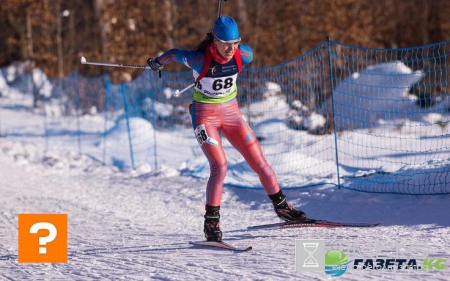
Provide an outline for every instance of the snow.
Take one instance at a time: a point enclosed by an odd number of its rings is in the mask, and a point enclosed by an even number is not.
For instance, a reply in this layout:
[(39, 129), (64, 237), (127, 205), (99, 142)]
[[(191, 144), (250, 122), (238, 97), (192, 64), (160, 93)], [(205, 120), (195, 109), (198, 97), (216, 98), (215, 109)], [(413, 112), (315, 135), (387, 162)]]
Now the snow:
[[(17, 94), (11, 88), (6, 96), (0, 99), (1, 134), (0, 147), (0, 280), (287, 280), (334, 280), (323, 272), (295, 272), (295, 239), (324, 239), (327, 250), (338, 249), (346, 253), (350, 260), (357, 258), (414, 258), (423, 261), (425, 249), (429, 258), (446, 258), (446, 268), (442, 270), (347, 270), (341, 280), (448, 280), (450, 263), (450, 216), (448, 211), (450, 195), (420, 195), (377, 194), (338, 189), (332, 185), (303, 189), (289, 189), (285, 191), (290, 203), (304, 211), (311, 217), (353, 222), (383, 222), (378, 228), (300, 229), (247, 231), (246, 227), (259, 224), (278, 222), (269, 200), (262, 190), (225, 186), (221, 210), (221, 225), (226, 241), (239, 246), (253, 245), (253, 250), (244, 254), (189, 245), (189, 241), (202, 240), (206, 179), (208, 168), (195, 140), (186, 141), (186, 146), (157, 153), (162, 156), (160, 168), (153, 170), (149, 164), (140, 165), (135, 170), (123, 169), (131, 159), (120, 158), (120, 150), (128, 150), (126, 126), (138, 126), (142, 132), (134, 145), (139, 145), (155, 130), (148, 121), (132, 117), (128, 125), (122, 117), (106, 125), (108, 131), (104, 134), (105, 123), (101, 116), (84, 115), (80, 120), (83, 133), (90, 138), (83, 143), (83, 153), (77, 153), (76, 134), (70, 133), (76, 122), (68, 120), (52, 128), (61, 133), (52, 135), (49, 146), (45, 144), (39, 110), (31, 110), (31, 95)], [(18, 216), (22, 213), (68, 213), (68, 263), (42, 264), (34, 263), (26, 264), (17, 262)], [(335, 163), (327, 163), (304, 155), (287, 153), (274, 156), (290, 160), (283, 162), (288, 172), (313, 166), (326, 170), (332, 169)], [(262, 135), (281, 125), (280, 116), (274, 115), (264, 120), (256, 113), (252, 122), (261, 122), (253, 129)], [(249, 168), (236, 155), (231, 155), (230, 170), (238, 174), (236, 179), (249, 177)], [(436, 159), (414, 168), (426, 170), (434, 169), (448, 175), (449, 159)], [(115, 147), (117, 155), (109, 154), (105, 166), (100, 162), (103, 145)], [(289, 109), (288, 105), (269, 94), (264, 102), (272, 104), (273, 108)], [(449, 117), (428, 114), (410, 122), (430, 122)], [(194, 167), (205, 177), (193, 178), (182, 173), (188, 167)], [(170, 133), (157, 131), (157, 139), (162, 145), (171, 138)], [(381, 169), (398, 171), (406, 175), (414, 171), (404, 167), (391, 167), (386, 165)], [(262, 103), (251, 104), (253, 113), (264, 108)], [(424, 184), (419, 173), (411, 184)], [(283, 178), (285, 185), (298, 179), (293, 176)], [(367, 250), (362, 254), (356, 253), (351, 249), (355, 246)], [(408, 139), (398, 138), (398, 146), (406, 146)], [(348, 134), (355, 138), (369, 138), (366, 134)], [(356, 175), (371, 172), (368, 164), (368, 170), (351, 172)], [(378, 157), (383, 153), (374, 149), (371, 153)], [(315, 171), (305, 171), (314, 180)], [(310, 139), (306, 132), (298, 132)], [(367, 246), (377, 245), (368, 251)], [(63, 119), (58, 114), (54, 120)], [(150, 157), (146, 154), (138, 157)]]
[(12, 89), (7, 85), (9, 84), (21, 90), (30, 92), (35, 91), (39, 95), (43, 97), (48, 98), (52, 95), (53, 87), (51, 83), (43, 70), (36, 68), (32, 69), (34, 63), (30, 61), (23, 62), (15, 62), (9, 66), (5, 68), (0, 71), (0, 93), (7, 95)]
[[(353, 73), (349, 79), (346, 79), (335, 88), (333, 99), (335, 103), (336, 125), (339, 129), (356, 129), (372, 127), (371, 121), (382, 119), (394, 119), (405, 118), (404, 113), (409, 111), (405, 109), (415, 107), (414, 102), (409, 99), (408, 92), (410, 87), (420, 81), (423, 77), (423, 73), (419, 71), (414, 72), (402, 62), (397, 61), (370, 66), (360, 73)], [(327, 102), (325, 112), (331, 112), (330, 103)]]
[(31, 74), (33, 82), (39, 94), (44, 97), (49, 98), (52, 94), (53, 87), (43, 70), (39, 69), (34, 69)]
[(4, 76), (0, 74), (0, 97), (2, 94), (2, 92), (7, 91), (8, 87), (7, 82)]

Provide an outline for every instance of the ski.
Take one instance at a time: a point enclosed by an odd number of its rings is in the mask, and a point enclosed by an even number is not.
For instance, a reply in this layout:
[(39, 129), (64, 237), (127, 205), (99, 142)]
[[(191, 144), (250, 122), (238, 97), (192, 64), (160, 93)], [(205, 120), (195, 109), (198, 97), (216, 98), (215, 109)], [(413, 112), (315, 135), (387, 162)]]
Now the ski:
[(200, 246), (212, 247), (216, 248), (220, 248), (233, 251), (239, 252), (243, 252), (250, 251), (252, 248), (252, 246), (241, 248), (234, 246), (222, 241), (221, 242), (209, 241), (189, 241), (190, 244)]
[(284, 222), (268, 224), (261, 225), (251, 226), (247, 228), (248, 230), (267, 229), (276, 229), (297, 228), (317, 227), (332, 228), (345, 227), (368, 228), (375, 227), (380, 225), (382, 223), (362, 223), (346, 222), (342, 222), (323, 220), (311, 220), (311, 222), (294, 223)]

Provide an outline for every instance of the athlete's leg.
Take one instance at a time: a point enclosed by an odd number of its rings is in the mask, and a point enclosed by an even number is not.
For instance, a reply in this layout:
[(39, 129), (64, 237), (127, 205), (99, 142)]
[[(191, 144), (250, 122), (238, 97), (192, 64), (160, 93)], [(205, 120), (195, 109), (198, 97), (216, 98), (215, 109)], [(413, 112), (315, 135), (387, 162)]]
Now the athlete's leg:
[(196, 137), (203, 152), (207, 158), (210, 166), (210, 176), (207, 184), (206, 193), (206, 205), (213, 207), (219, 207), (222, 200), (223, 182), (227, 172), (227, 160), (220, 138), (219, 129), (221, 125), (220, 105), (199, 103), (194, 102), (190, 107), (193, 125)]
[(232, 100), (223, 106), (227, 106), (226, 110), (223, 116), (223, 123), (222, 128), (224, 135), (234, 147), (236, 149), (241, 153), (249, 165), (258, 175), (264, 189), (268, 195), (272, 195), (278, 193), (280, 190), (275, 172), (269, 164), (264, 156), (258, 141), (255, 135), (246, 122), (243, 117), (236, 100)]
[(306, 217), (305, 213), (296, 209), (291, 205), (287, 203), (286, 197), (280, 188), (275, 173), (271, 167), (267, 162), (263, 154), (260, 146), (253, 132), (243, 118), (241, 112), (236, 103), (227, 104), (228, 110), (224, 111), (222, 129), (224, 134), (230, 142), (244, 157), (250, 166), (259, 176), (261, 183), (272, 202), (276, 213), (280, 219), (287, 221), (304, 222), (310, 220)]

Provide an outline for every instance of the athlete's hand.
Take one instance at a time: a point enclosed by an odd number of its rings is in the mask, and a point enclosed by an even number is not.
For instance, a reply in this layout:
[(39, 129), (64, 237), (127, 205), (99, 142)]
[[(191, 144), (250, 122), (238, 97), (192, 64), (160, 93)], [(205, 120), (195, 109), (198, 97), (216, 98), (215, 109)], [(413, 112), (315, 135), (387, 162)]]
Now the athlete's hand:
[(163, 65), (160, 64), (156, 59), (150, 58), (147, 61), (148, 64), (152, 70), (157, 71), (158, 71), (159, 77), (160, 79), (162, 75), (162, 74), (161, 70), (163, 69)]
[(151, 67), (150, 68), (155, 71), (159, 71), (163, 69), (163, 65), (160, 64), (156, 59), (150, 58), (147, 60), (147, 64)]

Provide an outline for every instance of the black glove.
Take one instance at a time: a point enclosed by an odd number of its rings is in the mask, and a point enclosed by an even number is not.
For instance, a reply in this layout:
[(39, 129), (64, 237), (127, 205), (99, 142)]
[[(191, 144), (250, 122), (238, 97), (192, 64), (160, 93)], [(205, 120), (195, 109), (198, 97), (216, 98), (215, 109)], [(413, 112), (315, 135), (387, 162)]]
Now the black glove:
[(163, 69), (163, 65), (162, 65), (155, 59), (151, 58), (150, 57), (147, 61), (148, 64), (152, 70), (157, 71), (161, 71), (159, 70)]

